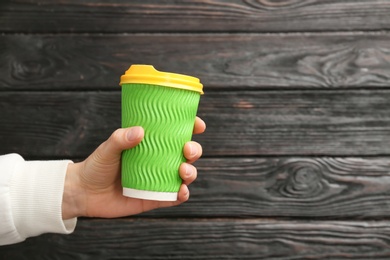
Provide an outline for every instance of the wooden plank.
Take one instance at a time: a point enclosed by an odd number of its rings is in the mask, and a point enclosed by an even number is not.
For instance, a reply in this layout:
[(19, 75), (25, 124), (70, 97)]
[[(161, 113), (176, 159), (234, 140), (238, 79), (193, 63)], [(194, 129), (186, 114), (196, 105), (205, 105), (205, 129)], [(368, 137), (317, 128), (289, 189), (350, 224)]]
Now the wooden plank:
[(22, 90), (119, 89), (118, 84), (120, 77), (129, 66), (136, 63), (155, 65), (158, 70), (187, 74), (200, 77), (207, 91), (211, 89), (262, 88), (270, 89), (281, 88), (362, 88), (379, 87), (388, 88), (390, 84), (390, 34), (386, 32), (373, 33), (280, 34), (168, 34), (74, 35), (0, 35), (0, 89), (5, 90), (13, 89)]
[(190, 187), (191, 194), (190, 201), (176, 208), (162, 209), (143, 215), (164, 216), (223, 217), (248, 217), (252, 216), (273, 217), (328, 218), (348, 219), (355, 218), (388, 218), (390, 214), (389, 198), (390, 190), (390, 161), (388, 157), (369, 158), (335, 157), (280, 157), (276, 158), (204, 158), (197, 162), (198, 178)]
[(258, 1), (224, 0), (200, 1), (196, 0), (184, 1), (170, 1), (142, 0), (134, 1), (118, 0), (114, 1), (90, 0), (64, 0), (59, 3), (46, 0), (15, 0), (0, 4), (2, 15), (0, 22), (0, 31), (7, 32), (115, 32), (181, 32), (185, 31), (218, 32), (259, 32), (324, 31), (351, 30), (386, 30), (390, 28), (390, 22), (388, 15), (390, 11), (390, 2), (377, 0), (327, 1), (314, 0), (310, 1)]
[(50, 234), (30, 239), (21, 244), (0, 247), (0, 254), (6, 259), (91, 259), (95, 258), (104, 259), (245, 259), (287, 259), (388, 259), (390, 255), (390, 221), (369, 222), (311, 221), (307, 220), (297, 221), (283, 221), (251, 219), (246, 220), (234, 219), (161, 219), (150, 220), (128, 219), (120, 220), (80, 220), (75, 233), (67, 236)]
[(121, 126), (120, 117), (121, 102), (120, 97), (120, 92), (65, 92), (61, 93), (49, 92), (2, 92), (0, 100), (0, 123), (3, 127), (0, 136), (1, 150), (0, 154), (16, 152), (28, 158), (53, 158), (57, 157), (84, 158), (95, 150), (97, 146), (109, 137), (113, 131)]
[[(390, 155), (390, 105), (390, 90), (321, 91), (301, 91), (209, 91), (202, 97), (198, 114), (207, 122), (208, 127), (207, 132), (193, 138), (204, 145), (204, 156), (221, 156), (302, 155), (359, 156)], [(120, 125), (120, 92), (89, 92), (0, 92), (0, 154), (12, 152), (17, 152), (28, 158), (82, 158), (88, 155)]]
[(390, 129), (389, 106), (389, 94), (388, 90), (368, 91), (314, 91), (270, 91), (260, 92), (252, 91), (214, 92), (205, 95), (200, 105), (199, 115), (207, 121), (208, 131), (197, 139), (201, 143), (205, 144), (205, 155), (211, 155), (310, 155), (380, 155), (389, 154), (390, 149), (388, 145), (390, 138), (388, 134)]

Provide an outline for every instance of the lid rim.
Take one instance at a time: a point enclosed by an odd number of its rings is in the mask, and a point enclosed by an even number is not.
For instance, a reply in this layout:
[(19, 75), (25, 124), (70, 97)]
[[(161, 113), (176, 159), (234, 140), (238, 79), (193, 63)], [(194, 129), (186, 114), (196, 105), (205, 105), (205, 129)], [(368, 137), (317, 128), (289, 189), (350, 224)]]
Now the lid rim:
[(128, 84), (126, 83), (132, 84), (136, 83), (145, 84), (160, 85), (170, 87), (195, 91), (203, 94), (203, 84), (201, 84), (199, 78), (187, 75), (167, 72), (161, 72), (157, 70), (151, 65), (144, 65), (134, 64), (136, 65), (131, 65), (129, 69), (121, 76), (119, 85)]

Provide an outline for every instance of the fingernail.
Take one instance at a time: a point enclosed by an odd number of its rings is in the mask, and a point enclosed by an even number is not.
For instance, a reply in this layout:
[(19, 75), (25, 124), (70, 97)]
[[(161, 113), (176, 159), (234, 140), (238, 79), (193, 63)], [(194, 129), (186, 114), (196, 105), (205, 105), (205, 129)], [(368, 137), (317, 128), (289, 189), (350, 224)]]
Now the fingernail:
[(190, 194), (189, 190), (187, 186), (185, 187), (182, 186), (181, 189), (185, 189), (185, 190), (182, 195), (180, 195), (181, 200), (180, 198), (179, 200), (179, 196), (178, 199), (179, 201), (183, 202), (188, 200), (190, 195)]
[(141, 135), (142, 132), (141, 127), (137, 126), (135, 127), (133, 127), (129, 129), (127, 133), (127, 137), (128, 141), (138, 140)]
[(185, 193), (185, 199), (188, 200), (190, 195), (190, 193), (188, 189), (187, 190)]
[(185, 165), (185, 175), (186, 177), (190, 177), (192, 174), (192, 170), (190, 166), (186, 164)]
[(197, 154), (197, 150), (195, 146), (196, 145), (190, 144), (190, 154), (191, 158), (195, 156)]

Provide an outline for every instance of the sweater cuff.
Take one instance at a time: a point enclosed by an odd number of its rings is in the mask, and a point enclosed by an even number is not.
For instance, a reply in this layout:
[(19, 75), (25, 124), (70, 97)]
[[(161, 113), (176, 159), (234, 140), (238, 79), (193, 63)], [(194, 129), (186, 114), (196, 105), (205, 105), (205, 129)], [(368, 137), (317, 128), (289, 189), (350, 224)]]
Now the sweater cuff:
[(77, 218), (66, 220), (62, 220), (62, 203), (64, 188), (65, 176), (68, 165), (71, 161), (64, 160), (62, 161), (27, 161), (17, 166), (20, 170), (17, 170), (12, 178), (10, 186), (11, 205), (14, 223), (15, 227), (21, 238), (25, 238), (39, 235), (45, 233), (57, 233), (68, 234), (73, 232), (76, 226)]

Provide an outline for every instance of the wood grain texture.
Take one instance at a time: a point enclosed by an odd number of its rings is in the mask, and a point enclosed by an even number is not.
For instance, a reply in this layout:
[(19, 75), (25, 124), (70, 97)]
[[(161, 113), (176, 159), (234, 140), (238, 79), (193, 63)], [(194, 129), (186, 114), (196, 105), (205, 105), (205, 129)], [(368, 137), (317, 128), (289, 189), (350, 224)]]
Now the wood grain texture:
[[(322, 91), (309, 90), (305, 91), (211, 91), (202, 96), (198, 114), (207, 122), (207, 132), (193, 137), (204, 146), (204, 156), (250, 156), (273, 155), (324, 155), (337, 156), (390, 155), (390, 90)], [(28, 158), (84, 158), (90, 153), (116, 129), (120, 127), (120, 92), (0, 92), (0, 154), (13, 152), (17, 152)]]
[(66, 93), (38, 92), (14, 92), (0, 94), (1, 98), (0, 104), (1, 124), (3, 128), (0, 135), (1, 150), (0, 154), (15, 152), (27, 157), (32, 157), (40, 159), (54, 157), (74, 157), (84, 158), (96, 149), (98, 145), (107, 139), (113, 131), (121, 126), (120, 119), (121, 102), (120, 97), (120, 92), (70, 92)]
[(63, 260), (70, 259), (166, 259), (268, 259), (274, 260), (311, 259), (388, 259), (390, 255), (390, 225), (389, 221), (369, 222), (309, 221), (281, 221), (252, 219), (248, 220), (230, 219), (158, 219), (152, 220), (130, 219), (120, 220), (80, 220), (78, 228), (74, 234), (68, 236), (50, 234), (30, 239), (21, 244), (10, 246), (0, 247), (0, 259), (59, 259)]
[(197, 76), (204, 82), (206, 94), (202, 97), (199, 114), (208, 124), (207, 133), (193, 138), (204, 146), (204, 157), (195, 163), (199, 178), (190, 186), (191, 199), (178, 207), (160, 209), (132, 217), (112, 220), (80, 219), (75, 233), (69, 236), (46, 234), (17, 245), (0, 247), (0, 259), (286, 259), (390, 259), (390, 58), (390, 1), (384, 0), (304, 0), (188, 0), (184, 1), (128, 0), (7, 0), (0, 3), (0, 154), (16, 152), (28, 159), (85, 158), (120, 125), (120, 108), (119, 77), (133, 63), (154, 64), (157, 69)]
[(313, 158), (301, 157), (282, 157), (278, 158), (205, 158), (196, 163), (198, 171), (198, 178), (191, 187), (191, 197), (189, 202), (177, 208), (160, 210), (145, 215), (183, 216), (202, 217), (294, 217), (310, 219), (320, 218), (349, 219), (388, 218), (390, 214), (389, 196), (390, 192), (390, 161), (388, 157), (372, 158), (357, 158), (347, 157), (343, 158), (317, 157)]
[(290, 0), (275, 1), (263, 0), (259, 1), (251, 0), (247, 1), (237, 0), (214, 0), (208, 1), (204, 0), (178, 1), (139, 0), (130, 2), (125, 0), (106, 1), (98, 0), (64, 0), (59, 2), (36, 0), (14, 0), (2, 2), (0, 8), (2, 15), (0, 22), (0, 31), (7, 32), (110, 32), (180, 32), (184, 31), (207, 32), (269, 32), (363, 30), (385, 30), (390, 28), (388, 16), (390, 12), (390, 2), (376, 0), (328, 1), (312, 0), (308, 1)]
[(200, 105), (199, 115), (204, 118), (208, 124), (208, 131), (197, 140), (205, 145), (206, 154), (223, 156), (228, 155), (372, 155), (389, 154), (389, 108), (388, 91), (316, 91), (267, 91), (263, 92), (249, 91), (218, 92), (206, 94)]
[(0, 90), (43, 90), (118, 89), (119, 78), (132, 63), (151, 64), (160, 70), (186, 74), (199, 77), (204, 84), (206, 93), (210, 89), (239, 89), (314, 88), (328, 89), (333, 88), (367, 88), (380, 87), (387, 88), (390, 84), (390, 34), (386, 32), (373, 33), (280, 34), (154, 34), (86, 35), (82, 34), (60, 35), (0, 35)]

